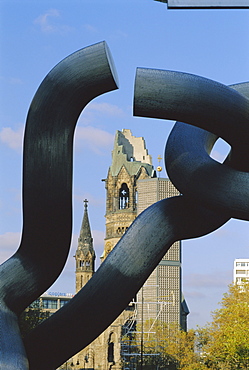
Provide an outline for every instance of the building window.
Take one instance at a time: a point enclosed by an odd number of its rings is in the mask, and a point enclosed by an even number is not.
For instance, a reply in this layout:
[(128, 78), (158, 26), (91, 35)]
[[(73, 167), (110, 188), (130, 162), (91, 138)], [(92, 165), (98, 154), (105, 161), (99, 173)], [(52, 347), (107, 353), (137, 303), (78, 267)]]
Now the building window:
[(108, 351), (107, 355), (108, 359), (107, 357), (108, 362), (110, 362), (114, 363), (114, 343), (112, 339), (112, 336), (113, 338), (112, 332), (109, 337), (108, 344)]
[(116, 234), (121, 235), (125, 233), (128, 229), (128, 227), (118, 227), (117, 231), (116, 229)]
[(47, 299), (43, 299), (43, 308), (46, 309), (57, 309), (57, 300)]
[(126, 183), (123, 183), (119, 191), (119, 209), (124, 209), (129, 208), (129, 191), (128, 187)]

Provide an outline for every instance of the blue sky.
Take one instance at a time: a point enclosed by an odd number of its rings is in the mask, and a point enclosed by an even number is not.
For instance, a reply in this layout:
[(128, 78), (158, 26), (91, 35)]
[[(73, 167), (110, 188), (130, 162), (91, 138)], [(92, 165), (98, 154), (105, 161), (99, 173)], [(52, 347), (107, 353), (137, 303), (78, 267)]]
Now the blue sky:
[[(62, 0), (58, 1), (0, 0), (0, 27), (1, 31), (0, 48), (0, 126), (1, 173), (0, 188), (0, 262), (4, 261), (18, 248), (22, 227), (21, 185), (22, 181), (22, 135), (28, 109), (33, 96), (44, 77), (60, 60), (79, 49), (104, 40), (108, 43), (114, 60), (119, 78), (120, 89), (98, 97), (88, 105), (79, 118), (75, 137), (73, 194), (74, 222), (72, 247), (68, 262), (61, 276), (49, 291), (74, 292), (74, 256), (83, 213), (83, 199), (89, 198), (89, 214), (98, 260), (102, 252), (105, 227), (105, 188), (101, 179), (105, 178), (110, 164), (114, 136), (116, 129), (129, 128), (135, 136), (143, 136), (156, 167), (158, 154), (163, 156), (165, 143), (174, 122), (133, 117), (132, 112), (134, 80), (136, 67), (144, 67), (174, 70), (196, 74), (227, 84), (248, 81), (249, 51), (249, 10), (168, 10), (165, 4), (151, 0)], [(215, 232), (202, 238), (183, 242), (183, 279), (184, 293), (190, 309), (189, 326), (203, 325), (210, 320), (210, 312), (217, 308), (218, 304), (232, 279), (233, 259), (249, 257), (249, 228), (247, 222), (232, 220)], [(223, 157), (227, 149), (222, 143), (214, 149), (217, 160)]]

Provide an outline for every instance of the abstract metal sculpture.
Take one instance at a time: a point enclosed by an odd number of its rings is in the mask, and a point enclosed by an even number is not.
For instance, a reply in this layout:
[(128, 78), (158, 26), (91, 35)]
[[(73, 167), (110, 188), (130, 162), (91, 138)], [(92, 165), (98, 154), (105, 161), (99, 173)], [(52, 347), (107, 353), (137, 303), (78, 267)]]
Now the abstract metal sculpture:
[[(135, 90), (135, 115), (157, 118), (180, 120), (186, 125), (178, 123), (169, 139), (166, 151), (166, 162), (168, 173), (172, 181), (181, 193), (198, 200), (199, 202), (220, 212), (224, 211), (230, 217), (248, 220), (249, 210), (249, 202), (244, 201), (249, 197), (248, 183), (249, 179), (248, 147), (249, 133), (249, 100), (238, 91), (249, 94), (249, 83), (240, 84), (229, 87), (205, 78), (185, 73), (150, 69), (139, 69), (137, 71)], [(226, 165), (222, 165), (211, 159), (208, 154), (219, 136), (230, 144), (231, 148), (230, 154), (226, 160)], [(192, 128), (185, 124), (196, 126), (207, 131)], [(210, 193), (210, 188), (214, 189)]]
[(244, 9), (249, 8), (249, 1), (247, 0), (156, 0), (167, 4), (168, 9)]
[[(137, 69), (134, 107), (135, 115), (180, 120), (186, 123), (177, 123), (169, 138), (165, 154), (169, 175), (183, 195), (158, 202), (143, 212), (134, 222), (88, 283), (69, 303), (36, 328), (25, 338), (23, 348), (18, 331), (17, 315), (53, 283), (64, 265), (70, 243), (71, 229), (71, 154), (73, 130), (80, 112), (91, 99), (100, 94), (117, 88), (115, 72), (105, 43), (100, 43), (80, 51), (67, 58), (50, 72), (36, 93), (29, 112), (25, 137), (24, 160), (24, 228), (21, 246), (15, 255), (0, 267), (1, 286), (0, 291), (1, 314), (0, 341), (1, 348), (0, 367), (13, 370), (40, 369), (54, 369), (94, 340), (122, 311), (134, 296), (154, 269), (173, 242), (205, 235), (221, 226), (231, 217), (249, 220), (248, 188), (249, 184), (247, 145), (249, 133), (249, 117), (248, 84), (237, 85), (232, 88), (195, 76), (164, 71)], [(224, 165), (217, 164), (206, 154), (216, 139), (217, 135), (226, 139), (233, 148)], [(53, 271), (48, 262), (57, 256), (57, 270)], [(214, 188), (210, 195), (210, 182)], [(197, 190), (194, 181), (199, 181)]]
[(78, 51), (59, 63), (46, 77), (40, 86), (34, 97), (29, 110), (25, 130), (23, 164), (23, 230), (21, 244), (17, 252), (0, 267), (0, 299), (1, 305), (0, 318), (1, 322), (0, 335), (0, 367), (4, 369), (24, 369), (28, 368), (25, 352), (21, 344), (17, 322), (17, 316), (33, 301), (53, 283), (59, 275), (67, 258), (71, 240), (72, 209), (71, 205), (72, 191), (72, 160), (73, 134), (77, 120), (82, 110), (89, 101), (101, 94), (117, 88), (116, 74), (107, 45), (103, 42)]

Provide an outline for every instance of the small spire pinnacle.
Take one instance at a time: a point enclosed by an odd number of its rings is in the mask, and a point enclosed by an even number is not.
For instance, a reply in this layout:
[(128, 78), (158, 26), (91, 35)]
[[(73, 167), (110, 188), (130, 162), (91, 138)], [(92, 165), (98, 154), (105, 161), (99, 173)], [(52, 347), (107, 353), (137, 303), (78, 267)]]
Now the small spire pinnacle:
[(92, 238), (90, 225), (88, 215), (88, 200), (86, 199), (84, 199), (84, 212), (81, 229), (80, 231), (79, 242), (78, 248), (86, 250), (93, 250), (92, 242)]
[(162, 171), (162, 167), (161, 167), (160, 163), (162, 159), (162, 158), (160, 155), (156, 158), (158, 159), (158, 163), (157, 170), (159, 173), (159, 178), (160, 176), (160, 172)]
[(84, 199), (84, 203), (85, 211), (87, 210), (88, 204), (87, 205), (88, 201), (87, 199)]
[(88, 208), (88, 200), (84, 198), (83, 204), (84, 202), (84, 211), (82, 223), (80, 233), (78, 240), (78, 245), (75, 256), (76, 262), (76, 292), (78, 292), (87, 282), (93, 274), (95, 269), (94, 265), (95, 261), (95, 254), (93, 246), (93, 242), (89, 220), (87, 206)]

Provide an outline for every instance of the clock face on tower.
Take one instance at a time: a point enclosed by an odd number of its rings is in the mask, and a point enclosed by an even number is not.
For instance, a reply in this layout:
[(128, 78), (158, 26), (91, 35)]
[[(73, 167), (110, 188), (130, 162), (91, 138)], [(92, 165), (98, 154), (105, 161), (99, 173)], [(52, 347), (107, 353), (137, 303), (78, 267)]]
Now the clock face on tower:
[(106, 258), (113, 248), (113, 246), (111, 242), (107, 242), (105, 245), (105, 250), (104, 257)]

